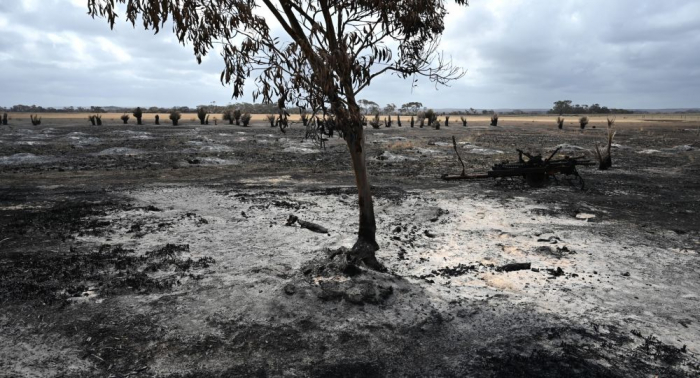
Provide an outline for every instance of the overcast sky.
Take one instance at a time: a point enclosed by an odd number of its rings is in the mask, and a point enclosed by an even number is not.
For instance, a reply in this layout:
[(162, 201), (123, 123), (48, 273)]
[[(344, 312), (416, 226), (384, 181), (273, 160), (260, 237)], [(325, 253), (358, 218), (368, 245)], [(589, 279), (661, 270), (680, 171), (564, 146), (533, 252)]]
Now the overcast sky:
[[(555, 100), (568, 99), (581, 104), (598, 103), (612, 107), (645, 108), (700, 107), (700, 0), (472, 0), (470, 7), (451, 6), (441, 49), (469, 72), (462, 80), (436, 90), (429, 82), (420, 82), (417, 89), (411, 92), (410, 82), (389, 76), (373, 82), (359, 97), (385, 104), (418, 101), (432, 108), (549, 108)], [(224, 63), (215, 54), (198, 65), (190, 49), (180, 46), (169, 31), (156, 35), (141, 29), (135, 30), (121, 18), (112, 32), (102, 19), (92, 20), (86, 13), (86, 0), (0, 0), (0, 105), (31, 104), (56, 107), (102, 105), (133, 106), (173, 106), (252, 101), (249, 89), (243, 99), (231, 100), (231, 89), (220, 84), (219, 76)]]

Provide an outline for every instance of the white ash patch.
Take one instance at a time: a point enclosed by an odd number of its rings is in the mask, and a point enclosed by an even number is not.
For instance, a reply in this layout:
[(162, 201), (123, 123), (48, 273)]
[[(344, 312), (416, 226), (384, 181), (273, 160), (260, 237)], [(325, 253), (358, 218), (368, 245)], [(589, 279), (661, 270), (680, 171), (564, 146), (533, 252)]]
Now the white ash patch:
[(463, 149), (468, 153), (482, 155), (495, 155), (504, 154), (504, 152), (500, 150), (487, 148), (471, 144), (465, 144), (464, 146), (463, 144)]
[(12, 165), (35, 164), (40, 164), (49, 163), (57, 160), (54, 156), (39, 156), (29, 153), (19, 153), (14, 155), (6, 156), (0, 156), (0, 165)]
[(583, 213), (579, 213), (577, 214), (576, 214), (575, 218), (587, 221), (597, 218), (595, 214)]
[(310, 148), (294, 146), (289, 146), (291, 147), (284, 148), (282, 151), (286, 153), (293, 153), (310, 154), (314, 154), (322, 152), (319, 149), (315, 148)]
[[(642, 231), (628, 224), (605, 221), (587, 222), (572, 215), (556, 216), (558, 210), (525, 198), (495, 198), (464, 189), (410, 191), (399, 203), (380, 197), (375, 199), (379, 244), (378, 258), (394, 273), (419, 288), (429, 302), (436, 306), (463, 298), (487, 298), (496, 296), (515, 305), (533, 306), (537, 311), (581, 323), (603, 323), (683, 341), (691, 352), (700, 349), (700, 339), (687, 334), (698, 330), (678, 327), (676, 316), (696, 310), (699, 287), (693, 271), (680, 268), (696, 263), (697, 256), (681, 248), (650, 244)], [(169, 243), (190, 245), (187, 258), (213, 257), (217, 262), (199, 284), (210, 298), (229, 298), (232, 288), (239, 288), (236, 307), (265, 311), (261, 304), (277, 303), (287, 278), (326, 248), (349, 246), (355, 241), (357, 224), (356, 197), (343, 194), (321, 194), (294, 190), (292, 185), (298, 184), (287, 175), (283, 192), (269, 194), (269, 189), (239, 189), (228, 192), (199, 187), (158, 187), (122, 193), (143, 206), (154, 206), (163, 211), (120, 210), (96, 218), (110, 222), (112, 228), (109, 234), (76, 236), (82, 242), (117, 244), (144, 253)], [(313, 233), (301, 228), (284, 226), (290, 213), (330, 229), (330, 235)], [(200, 301), (197, 310), (203, 317), (221, 310), (221, 303)], [(532, 270), (497, 272), (495, 268), (510, 263), (531, 263)], [(475, 267), (458, 274), (446, 275), (440, 272), (460, 266)], [(138, 237), (129, 231), (137, 221), (146, 232)], [(267, 280), (272, 290), (259, 291), (254, 284)], [(644, 295), (643, 306), (655, 311), (640, 311), (640, 301), (633, 298)], [(679, 236), (664, 233), (664, 238), (680, 241)], [(558, 277), (546, 269), (562, 270)], [(251, 276), (251, 271), (270, 272)]]
[(150, 140), (155, 138), (149, 135), (141, 134), (143, 135), (134, 135), (129, 137), (129, 139), (138, 140)]
[(667, 154), (687, 152), (696, 151), (697, 149), (690, 145), (681, 145), (659, 150), (657, 149), (646, 149), (636, 152), (642, 154)]
[(611, 147), (616, 149), (625, 150), (630, 150), (633, 148), (631, 147), (622, 145), (620, 144), (615, 143), (611, 144)]
[(28, 129), (17, 129), (12, 132), (5, 135), (8, 136), (19, 137), (23, 140), (43, 140), (50, 139), (54, 136), (55, 130), (53, 129), (34, 130)]
[(198, 147), (195, 149), (187, 149), (182, 152), (189, 153), (193, 153), (193, 151), (206, 152), (227, 152), (232, 151), (232, 148), (226, 145), (216, 144), (213, 140), (206, 138), (202, 138), (198, 140), (189, 141), (186, 143)]
[(186, 161), (179, 165), (184, 166), (200, 165), (207, 166), (222, 166), (237, 165), (241, 163), (237, 160), (233, 159), (224, 159), (213, 157), (203, 157), (199, 158), (193, 158)]
[(209, 144), (213, 144), (215, 143), (213, 140), (206, 137), (200, 137), (199, 139), (187, 141), (187, 144), (195, 146), (201, 146)]
[(4, 135), (6, 136), (13, 137), (19, 137), (36, 134), (36, 130), (26, 129), (12, 129), (12, 127), (9, 128), (13, 131)]
[(154, 139), (151, 134), (151, 133), (143, 131), (125, 130), (116, 130), (118, 131), (113, 131), (112, 134), (120, 135), (130, 138), (128, 139), (141, 140), (147, 140)]
[(195, 137), (199, 136), (199, 134), (200, 130), (197, 128), (193, 129), (180, 132), (175, 133), (172, 135), (179, 136), (191, 137)]
[(413, 149), (416, 153), (424, 155), (443, 155), (447, 153), (444, 151), (437, 150), (426, 148), (417, 148)]
[(561, 153), (571, 153), (582, 152), (586, 152), (590, 151), (590, 150), (583, 147), (569, 144), (560, 144), (551, 149), (553, 151), (557, 149), (561, 149), (558, 151)]
[(387, 162), (391, 162), (414, 161), (418, 159), (402, 155), (392, 153), (388, 151), (384, 151), (384, 152), (372, 159), (379, 161)]
[(133, 156), (140, 155), (145, 153), (145, 151), (126, 147), (114, 147), (110, 148), (100, 151), (95, 155), (102, 156)]
[(310, 140), (305, 140), (301, 143), (297, 143), (291, 140), (283, 137), (280, 141), (284, 147), (281, 152), (290, 153), (313, 154), (322, 152), (319, 145)]
[[(400, 137), (396, 136), (398, 137), (380, 138), (376, 138), (371, 141), (371, 143), (376, 144), (381, 144), (395, 142), (403, 141), (407, 141), (408, 139), (404, 137)], [(379, 134), (374, 134), (377, 135)]]
[(67, 141), (73, 145), (78, 146), (84, 146), (97, 145), (102, 144), (102, 139), (95, 137), (81, 136), (77, 135), (73, 135), (71, 136), (67, 136)]
[(690, 145), (678, 145), (680, 146), (676, 146), (666, 149), (664, 149), (664, 151), (677, 153), (680, 152), (686, 152), (693, 151), (696, 149), (692, 146)]
[(241, 163), (237, 160), (233, 159), (224, 159), (213, 157), (204, 157), (206, 158), (201, 158), (201, 159), (205, 165), (236, 165)]
[(228, 146), (224, 145), (218, 145), (214, 144), (216, 145), (208, 145), (202, 146), (198, 149), (202, 152), (227, 152), (232, 151), (232, 148)]

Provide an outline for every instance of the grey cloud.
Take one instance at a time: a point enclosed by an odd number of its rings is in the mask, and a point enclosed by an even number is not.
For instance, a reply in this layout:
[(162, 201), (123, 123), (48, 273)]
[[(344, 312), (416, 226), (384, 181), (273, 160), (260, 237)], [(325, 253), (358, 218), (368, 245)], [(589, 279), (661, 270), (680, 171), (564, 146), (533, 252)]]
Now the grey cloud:
[[(465, 25), (448, 33), (449, 46), (461, 45), (456, 56), (465, 65), (476, 64), (476, 70), (461, 83), (465, 90), (472, 89), (479, 94), (467, 97), (473, 102), (479, 102), (478, 96), (489, 96), (490, 88), (505, 88), (500, 93), (507, 101), (488, 99), (487, 106), (518, 106), (509, 92), (527, 91), (529, 100), (522, 100), (520, 107), (543, 107), (558, 99), (569, 98), (581, 103), (599, 102), (622, 107), (654, 107), (699, 106), (692, 93), (700, 84), (696, 67), (700, 52), (700, 3), (689, 1), (643, 2), (622, 0), (618, 1), (504, 2), (502, 9), (494, 9), (493, 3), (477, 0), (472, 2), (472, 8), (479, 8), (478, 12), (466, 12), (463, 20)], [(485, 28), (483, 21), (469, 22), (474, 18), (487, 18), (492, 25)], [(479, 25), (477, 29), (472, 29), (472, 25)], [(477, 60), (468, 60), (475, 55)]]
[[(557, 99), (571, 99), (579, 103), (599, 103), (617, 107), (699, 107), (696, 91), (700, 86), (700, 3), (692, 0), (671, 0), (656, 2), (587, 0), (539, 1), (472, 0), (470, 6), (449, 16), (442, 46), (456, 63), (468, 69), (467, 75), (459, 81), (438, 89), (424, 80), (413, 90), (410, 81), (388, 76), (378, 79), (359, 96), (383, 104), (419, 101), (431, 107), (476, 108), (545, 108)], [(86, 10), (69, 4), (67, 0), (41, 0), (40, 11), (28, 12), (20, 1), (0, 1), (0, 105), (7, 106), (20, 103), (50, 106), (83, 105), (194, 105), (212, 102), (225, 103), (231, 101), (231, 89), (221, 86), (218, 79), (223, 63), (215, 52), (197, 65), (190, 48), (181, 46), (167, 29), (155, 36), (138, 25), (136, 29), (122, 19), (111, 32), (105, 20), (93, 20), (85, 14)], [(239, 101), (251, 101), (252, 78), (245, 97)]]

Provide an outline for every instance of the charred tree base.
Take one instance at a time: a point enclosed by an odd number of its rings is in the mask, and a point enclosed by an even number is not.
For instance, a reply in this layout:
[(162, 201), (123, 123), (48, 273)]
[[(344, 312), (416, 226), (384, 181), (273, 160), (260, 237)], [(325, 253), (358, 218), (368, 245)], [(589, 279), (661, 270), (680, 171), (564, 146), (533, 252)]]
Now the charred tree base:
[[(377, 305), (382, 304), (390, 300), (394, 293), (394, 287), (405, 285), (400, 281), (395, 279), (394, 275), (378, 272), (372, 269), (367, 269), (353, 262), (355, 258), (352, 250), (342, 247), (338, 249), (329, 249), (325, 251), (325, 255), (310, 261), (301, 267), (300, 274), (295, 276), (283, 289), (286, 295), (297, 295), (301, 296), (312, 295), (324, 301), (344, 301), (358, 305), (372, 304)], [(339, 276), (345, 278), (339, 280)]]
[(372, 270), (380, 272), (386, 272), (387, 268), (377, 260), (375, 253), (379, 248), (378, 244), (374, 240), (370, 240), (360, 237), (347, 255), (349, 263), (359, 265), (363, 265)]

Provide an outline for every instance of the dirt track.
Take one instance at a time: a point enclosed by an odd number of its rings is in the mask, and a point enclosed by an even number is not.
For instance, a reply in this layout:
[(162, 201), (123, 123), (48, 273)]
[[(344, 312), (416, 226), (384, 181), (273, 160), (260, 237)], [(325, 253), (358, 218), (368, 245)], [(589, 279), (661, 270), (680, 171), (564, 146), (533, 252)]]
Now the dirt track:
[[(603, 124), (593, 124), (583, 133), (569, 124), (564, 131), (555, 130), (554, 124), (505, 119), (497, 129), (477, 120), (465, 128), (454, 123), (441, 130), (402, 127), (368, 131), (368, 151), (379, 225), (380, 257), (390, 273), (348, 272), (326, 254), (352, 244), (357, 223), (352, 173), (343, 141), (333, 139), (323, 153), (302, 140), (303, 131), (297, 125), (285, 135), (260, 123), (248, 128), (225, 126), (85, 126), (86, 120), (46, 120), (42, 126), (13, 125), (0, 131), (0, 376), (227, 376), (397, 376), (590, 377), (688, 377), (700, 375), (700, 174), (699, 122), (644, 122), (619, 124), (611, 171), (582, 168), (586, 190), (565, 182), (539, 189), (490, 182), (445, 183), (438, 176), (459, 171), (450, 140), (455, 134), (469, 170), (484, 170), (497, 161), (516, 159), (515, 148), (544, 153), (563, 143), (568, 154), (585, 156), (604, 135)], [(327, 235), (284, 225), (290, 213), (330, 229)], [(515, 262), (531, 262), (532, 270), (499, 273), (496, 267)]]

